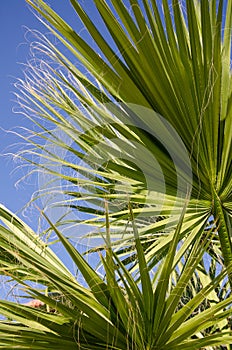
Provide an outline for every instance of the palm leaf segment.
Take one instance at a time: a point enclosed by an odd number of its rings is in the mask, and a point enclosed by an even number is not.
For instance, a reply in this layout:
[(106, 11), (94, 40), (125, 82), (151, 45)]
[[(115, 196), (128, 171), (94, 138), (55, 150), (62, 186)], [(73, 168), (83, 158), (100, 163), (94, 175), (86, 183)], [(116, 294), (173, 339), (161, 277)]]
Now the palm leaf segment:
[[(41, 131), (34, 134), (69, 154), (74, 161), (66, 160), (50, 148), (42, 152), (41, 142), (30, 141), (32, 145), (30, 162), (37, 163), (34, 156), (44, 157), (44, 161), (40, 165), (43, 170), (67, 182), (70, 186), (63, 191), (70, 201), (70, 207), (90, 215), (80, 222), (101, 228), (104, 223), (104, 203), (107, 198), (111, 204), (109, 215), (114, 234), (124, 245), (121, 233), (128, 216), (127, 202), (132, 203), (134, 214), (138, 216), (138, 231), (145, 241), (150, 241), (147, 258), (163, 253), (173, 236), (173, 228), (177, 223), (187, 188), (191, 186), (191, 198), (182, 229), (182, 236), (191, 232), (192, 239), (200, 232), (212, 214), (215, 221), (225, 264), (229, 266), (232, 260), (231, 245), (231, 208), (232, 190), (231, 169), (232, 163), (231, 140), (232, 106), (231, 52), (232, 0), (225, 1), (207, 0), (200, 1), (187, 0), (181, 5), (179, 1), (162, 0), (162, 11), (156, 1), (146, 1), (130, 0), (128, 9), (123, 1), (114, 0), (108, 1), (94, 0), (94, 4), (110, 35), (110, 41), (106, 40), (78, 1), (71, 0), (74, 9), (98, 48), (98, 53), (44, 2), (39, 0), (27, 0), (30, 5), (47, 20), (45, 24), (70, 53), (66, 56), (45, 37), (36, 45), (36, 49), (49, 57), (51, 64), (41, 62), (40, 66), (31, 66), (25, 82), (19, 81), (20, 95), (18, 100), (26, 111), (39, 117), (35, 122)], [(72, 147), (62, 137), (51, 131), (51, 125), (55, 126), (72, 140)], [(73, 63), (76, 59), (87, 69), (89, 77)], [(60, 164), (73, 172), (64, 174), (59, 170)], [(161, 216), (164, 220), (154, 222), (151, 218)], [(133, 239), (132, 229), (125, 239)], [(29, 159), (25, 152), (20, 155)]]
[[(49, 220), (47, 219), (75, 264), (82, 274), (88, 286), (84, 288), (43, 241), (22, 221), (2, 206), (0, 212), (1, 221), (0, 230), (1, 256), (0, 254), (1, 273), (18, 282), (31, 297), (38, 298), (46, 305), (42, 310), (4, 300), (0, 300), (0, 312), (7, 319), (0, 321), (0, 333), (1, 337), (0, 348), (5, 349), (66, 349), (144, 349), (198, 349), (205, 346), (214, 346), (231, 343), (231, 333), (224, 327), (231, 312), (229, 308), (232, 297), (222, 297), (220, 302), (211, 300), (216, 288), (220, 291), (228, 271), (224, 270), (183, 303), (186, 293), (186, 288), (193, 276), (195, 270), (201, 260), (209, 241), (201, 235), (191, 246), (184, 264), (180, 268), (179, 261), (175, 261), (174, 257), (180, 237), (181, 227), (184, 215), (183, 211), (167, 255), (157, 272), (159, 277), (155, 283), (151, 279), (132, 210), (130, 212), (139, 266), (141, 285), (137, 285), (134, 279), (111, 248), (109, 218), (106, 210), (107, 232), (107, 242), (106, 255), (102, 260), (106, 273), (105, 281), (89, 266), (80, 254)], [(172, 277), (172, 270), (176, 270), (178, 264), (179, 277), (174, 281)], [(203, 308), (201, 313), (195, 312), (206, 301), (212, 306)], [(33, 281), (39, 281), (41, 288), (33, 287)], [(117, 283), (120, 276), (121, 285)]]

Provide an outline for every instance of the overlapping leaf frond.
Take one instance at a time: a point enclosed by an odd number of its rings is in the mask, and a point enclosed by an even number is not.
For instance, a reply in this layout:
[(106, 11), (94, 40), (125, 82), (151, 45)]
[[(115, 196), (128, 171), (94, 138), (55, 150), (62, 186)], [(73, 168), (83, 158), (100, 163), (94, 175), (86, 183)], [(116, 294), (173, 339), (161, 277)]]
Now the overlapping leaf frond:
[[(129, 220), (132, 224), (140, 274), (140, 284), (135, 283), (133, 274), (128, 271), (113, 250), (110, 241), (110, 229), (108, 215), (106, 210), (107, 232), (107, 243), (106, 254), (102, 259), (106, 275), (105, 281), (98, 275), (71, 244), (47, 218), (73, 261), (84, 277), (87, 286), (83, 287), (73, 276), (54, 253), (39, 239), (27, 225), (3, 207), (1, 207), (1, 215), (0, 238), (2, 255), (0, 272), (21, 283), (27, 295), (41, 300), (44, 304), (39, 310), (25, 305), (3, 300), (0, 301), (0, 313), (7, 318), (0, 322), (0, 333), (1, 337), (0, 348), (9, 349), (17, 348), (22, 349), (63, 349), (67, 347), (71, 349), (148, 349), (178, 349), (199, 349), (199, 346), (213, 346), (219, 344), (230, 344), (232, 335), (227, 326), (231, 313), (230, 306), (232, 296), (224, 294), (219, 298), (214, 291), (221, 290), (228, 272), (224, 269), (198, 287), (190, 297), (186, 298), (187, 293), (190, 293), (191, 280), (197, 267), (203, 256), (208, 240), (201, 235), (191, 246), (183, 264), (182, 255), (177, 262), (172, 261), (178, 245), (184, 211), (177, 227), (166, 257), (157, 268), (159, 278), (155, 281), (150, 275), (131, 207)], [(171, 278), (173, 269), (179, 272), (175, 281)], [(40, 281), (41, 289), (33, 287), (33, 281)], [(56, 293), (47, 293), (46, 290), (56, 290)], [(201, 312), (196, 311), (201, 307)]]
[[(162, 10), (157, 2), (130, 0), (127, 5), (122, 1), (93, 1), (91, 6), (95, 6), (111, 37), (112, 42), (105, 40), (104, 35), (77, 0), (71, 1), (73, 7), (97, 46), (98, 52), (44, 2), (28, 0), (29, 4), (46, 20), (45, 24), (66, 48), (66, 54), (44, 37), (39, 37), (32, 46), (36, 59), (29, 64), (25, 80), (18, 82), (20, 105), (38, 127), (26, 139), (32, 147), (20, 153), (20, 157), (25, 158), (33, 166), (39, 166), (43, 174), (48, 174), (38, 195), (45, 196), (52, 192), (64, 195), (65, 200), (58, 201), (57, 205), (63, 207), (67, 223), (78, 226), (84, 224), (96, 233), (87, 237), (99, 237), (105, 220), (104, 203), (108, 200), (112, 232), (119, 245), (129, 248), (133, 235), (131, 229), (124, 230), (128, 214), (128, 201), (132, 204), (140, 234), (149, 247), (147, 257), (154, 257), (160, 251), (162, 257), (172, 237), (174, 228), (178, 220), (186, 193), (191, 189), (191, 198), (182, 231), (182, 237), (191, 234), (193, 239), (206, 225), (212, 214), (218, 227), (219, 238), (225, 263), (228, 267), (232, 259), (230, 234), (231, 224), (231, 126), (232, 114), (231, 41), (232, 1), (191, 1), (162, 1)], [(66, 215), (68, 211), (78, 213), (79, 219), (72, 220), (72, 216)], [(64, 217), (59, 225), (66, 225)]]

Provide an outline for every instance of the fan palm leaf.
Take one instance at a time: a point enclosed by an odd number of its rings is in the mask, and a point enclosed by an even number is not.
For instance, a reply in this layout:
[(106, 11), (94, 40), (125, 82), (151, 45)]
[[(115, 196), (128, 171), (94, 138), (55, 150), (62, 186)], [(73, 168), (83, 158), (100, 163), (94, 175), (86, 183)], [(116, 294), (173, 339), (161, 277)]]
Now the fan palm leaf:
[[(0, 322), (1, 348), (12, 349), (16, 347), (20, 349), (63, 349), (67, 347), (71, 349), (167, 349), (199, 349), (199, 346), (204, 347), (231, 344), (231, 331), (220, 326), (231, 314), (231, 296), (223, 296), (216, 304), (209, 301), (210, 296), (223, 282), (228, 273), (225, 269), (211, 279), (186, 302), (180, 303), (209, 242), (206, 238), (192, 243), (185, 262), (179, 269), (179, 276), (174, 283), (171, 276), (180, 261), (173, 263), (173, 256), (178, 248), (179, 237), (184, 216), (183, 212), (167, 254), (158, 268), (157, 282), (152, 282), (131, 206), (129, 219), (133, 227), (135, 246), (137, 252), (141, 283), (137, 284), (132, 273), (127, 270), (111, 247), (108, 211), (106, 206), (107, 238), (106, 255), (102, 259), (106, 275), (105, 282), (93, 269), (73, 246), (47, 218), (76, 266), (85, 278), (86, 286), (81, 285), (59, 259), (27, 225), (5, 208), (1, 206), (0, 242), (6, 257), (1, 259), (1, 274), (7, 275), (21, 284), (26, 294), (32, 297), (40, 299), (46, 306), (38, 309), (10, 301), (0, 300), (0, 313), (7, 318)], [(196, 314), (195, 310), (208, 300), (209, 305)], [(56, 290), (56, 295), (61, 296), (58, 300), (53, 297), (54, 293), (46, 293), (46, 290)], [(39, 289), (33, 286), (33, 281), (38, 281), (43, 286)], [(121, 284), (117, 281), (119, 276)]]
[[(71, 0), (74, 9), (98, 48), (98, 52), (42, 0), (26, 0), (45, 19), (44, 23), (66, 48), (67, 56), (45, 37), (40, 37), (32, 46), (36, 56), (43, 54), (39, 64), (30, 63), (25, 81), (18, 81), (20, 105), (38, 127), (26, 140), (31, 146), (30, 150), (23, 151), (18, 155), (51, 176), (49, 181), (54, 183), (53, 190), (57, 190), (54, 179), (58, 179), (67, 202), (57, 203), (86, 214), (79, 220), (75, 219), (73, 224), (84, 224), (92, 227), (101, 232), (105, 219), (104, 202), (109, 199), (109, 216), (111, 223), (111, 233), (118, 241), (118, 247), (129, 247), (134, 238), (132, 229), (124, 230), (128, 214), (127, 204), (129, 200), (137, 219), (137, 227), (145, 242), (150, 242), (146, 252), (146, 259), (165, 254), (174, 234), (174, 228), (179, 218), (186, 192), (191, 188), (191, 198), (182, 228), (182, 238), (188, 235), (194, 240), (202, 229), (207, 229), (207, 223), (213, 214), (225, 265), (229, 266), (232, 260), (231, 233), (231, 167), (232, 163), (231, 140), (232, 104), (231, 51), (232, 1), (187, 0), (182, 4), (178, 1), (162, 1), (163, 12), (156, 1), (129, 0), (130, 11), (123, 1), (104, 1), (96, 0), (92, 2), (112, 39), (107, 40), (78, 1)], [(73, 63), (77, 60), (82, 64), (88, 73)], [(47, 147), (42, 146), (42, 141), (47, 142)], [(52, 187), (48, 185), (47, 191), (51, 192)], [(54, 127), (62, 133), (55, 132)], [(57, 224), (65, 224), (62, 220)], [(161, 216), (163, 220), (156, 220)]]

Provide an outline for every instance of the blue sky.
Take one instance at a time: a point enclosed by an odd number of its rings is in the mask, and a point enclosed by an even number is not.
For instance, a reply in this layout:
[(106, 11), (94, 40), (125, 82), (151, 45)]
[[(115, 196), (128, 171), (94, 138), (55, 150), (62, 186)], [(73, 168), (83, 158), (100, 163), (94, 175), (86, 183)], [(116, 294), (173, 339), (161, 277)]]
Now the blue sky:
[[(16, 78), (22, 76), (22, 67), (17, 63), (25, 61), (27, 53), (24, 36), (25, 30), (23, 24), (34, 28), (38, 24), (34, 17), (25, 4), (25, 0), (3, 0), (0, 5), (0, 40), (2, 49), (1, 52), (0, 77), (1, 90), (0, 99), (0, 126), (7, 130), (17, 125), (21, 124), (20, 117), (12, 112), (14, 97), (12, 91), (14, 90), (13, 83), (15, 82)], [(26, 191), (16, 191), (14, 184), (18, 178), (9, 174), (13, 169), (11, 161), (1, 156), (0, 160), (1, 180), (0, 202), (14, 211), (19, 210), (27, 197)], [(17, 140), (13, 137), (1, 130), (0, 135), (1, 144), (0, 149), (1, 154), (9, 151), (5, 148)]]
[[(18, 212), (20, 216), (21, 209), (28, 201), (31, 195), (36, 188), (36, 182), (31, 184), (21, 183), (16, 189), (15, 184), (20, 177), (20, 173), (11, 172), (16, 166), (9, 157), (3, 157), (2, 154), (13, 150), (17, 150), (18, 146), (8, 147), (20, 141), (17, 137), (2, 130), (9, 130), (17, 126), (22, 126), (27, 124), (26, 118), (21, 115), (13, 113), (12, 109), (16, 106), (14, 94), (15, 89), (13, 85), (17, 78), (23, 77), (23, 64), (30, 58), (29, 51), (29, 46), (25, 38), (25, 35), (28, 29), (36, 29), (44, 33), (46, 29), (34, 15), (25, 0), (1, 0), (0, 5), (0, 31), (1, 53), (0, 57), (1, 61), (0, 68), (0, 129), (0, 167), (1, 171), (0, 180), (0, 202), (14, 212)], [(54, 0), (48, 0), (48, 4), (55, 8), (61, 16), (72, 22), (77, 19), (71, 6), (67, 0), (58, 1)]]

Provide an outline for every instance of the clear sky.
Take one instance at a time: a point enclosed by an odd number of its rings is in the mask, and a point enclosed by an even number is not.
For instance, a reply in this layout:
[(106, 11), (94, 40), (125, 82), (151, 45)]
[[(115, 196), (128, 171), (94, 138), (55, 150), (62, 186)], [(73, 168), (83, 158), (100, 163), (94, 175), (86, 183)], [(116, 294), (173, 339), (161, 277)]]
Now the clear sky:
[[(9, 130), (17, 126), (21, 126), (26, 125), (26, 118), (21, 115), (13, 113), (12, 109), (16, 106), (14, 94), (15, 89), (13, 85), (16, 79), (23, 76), (23, 66), (19, 63), (24, 63), (30, 58), (29, 53), (29, 47), (25, 35), (28, 29), (37, 29), (45, 34), (46, 29), (34, 15), (25, 0), (0, 0), (0, 40), (1, 46), (0, 63), (0, 154), (17, 150), (18, 146), (8, 147), (21, 141), (20, 139), (2, 130)], [(21, 208), (27, 203), (31, 195), (37, 186), (36, 182), (29, 184), (22, 182), (16, 189), (15, 184), (22, 174), (22, 172), (11, 173), (16, 166), (9, 157), (0, 156), (0, 202), (14, 212), (18, 211), (20, 213)], [(68, 0), (49, 0), (46, 2), (56, 9), (58, 13), (72, 24), (77, 18)]]
[[(0, 66), (0, 127), (6, 130), (10, 129), (16, 125), (22, 124), (19, 115), (13, 114), (12, 109), (14, 105), (13, 84), (15, 82), (16, 78), (22, 76), (22, 68), (17, 62), (24, 62), (28, 51), (26, 47), (24, 36), (26, 30), (23, 25), (30, 27), (38, 28), (38, 24), (33, 15), (25, 4), (25, 0), (4, 0), (0, 2), (0, 41), (1, 45)], [(17, 192), (14, 184), (18, 178), (10, 174), (13, 168), (12, 161), (1, 156), (0, 161), (1, 176), (0, 184), (1, 188), (0, 193), (0, 202), (14, 211), (20, 209), (23, 205), (28, 197), (26, 191), (22, 189)], [(9, 150), (5, 148), (16, 141), (16, 138), (0, 130), (0, 154), (4, 153)]]

